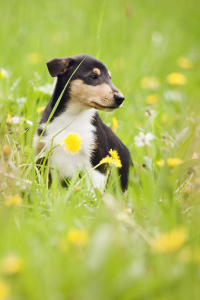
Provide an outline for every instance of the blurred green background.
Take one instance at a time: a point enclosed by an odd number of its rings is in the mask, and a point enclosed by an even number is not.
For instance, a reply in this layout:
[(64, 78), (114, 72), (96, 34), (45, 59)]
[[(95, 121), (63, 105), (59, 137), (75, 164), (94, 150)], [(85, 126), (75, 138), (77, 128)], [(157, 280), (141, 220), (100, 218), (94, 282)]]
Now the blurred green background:
[[(0, 300), (43, 299), (70, 300), (89, 299), (157, 300), (174, 299), (199, 299), (200, 261), (200, 232), (199, 209), (200, 173), (198, 168), (200, 148), (200, 122), (199, 117), (200, 101), (200, 4), (198, 0), (176, 2), (171, 0), (85, 1), (9, 0), (0, 3), (1, 30), (0, 35), (0, 123), (1, 148), (0, 165)], [(47, 188), (46, 181), (35, 172), (34, 153), (32, 145), (33, 136), (41, 116), (36, 110), (49, 102), (51, 92), (42, 90), (47, 83), (53, 83), (45, 64), (52, 58), (70, 56), (83, 52), (97, 57), (106, 64), (112, 75), (112, 81), (122, 92), (126, 99), (122, 108), (111, 113), (100, 112), (102, 119), (111, 128), (114, 122), (113, 117), (117, 119), (116, 133), (130, 150), (136, 168), (131, 170), (128, 191), (123, 195), (116, 186), (117, 175), (114, 171), (109, 186), (104, 193), (97, 191), (95, 196), (87, 191), (84, 181), (78, 190), (73, 186), (67, 191), (55, 180), (51, 189)], [(153, 134), (154, 138), (148, 147), (138, 147), (134, 139), (140, 132)], [(178, 170), (167, 165), (167, 159), (176, 157), (181, 146), (183, 156), (179, 155), (184, 162), (182, 169)], [(184, 84), (169, 83), (168, 75), (175, 72), (184, 76)], [(19, 118), (19, 124), (8, 124), (7, 114)], [(162, 248), (155, 250), (156, 237), (161, 239)], [(34, 123), (25, 135), (28, 120)], [(186, 59), (186, 66), (180, 62), (180, 57)], [(162, 160), (166, 164), (162, 167), (157, 163)], [(195, 151), (196, 161), (190, 161)]]

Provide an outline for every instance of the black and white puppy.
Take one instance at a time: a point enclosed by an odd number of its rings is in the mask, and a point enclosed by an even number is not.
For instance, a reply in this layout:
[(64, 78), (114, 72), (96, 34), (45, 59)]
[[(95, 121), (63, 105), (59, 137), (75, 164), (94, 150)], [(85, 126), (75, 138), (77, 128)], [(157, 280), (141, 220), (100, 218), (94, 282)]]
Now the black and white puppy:
[[(81, 149), (78, 155), (74, 155), (69, 152), (67, 153), (61, 145), (55, 148), (50, 158), (51, 176), (53, 176), (53, 169), (57, 169), (61, 183), (63, 177), (67, 180), (71, 179), (78, 168), (83, 172), (88, 171), (100, 162), (102, 158), (106, 157), (109, 153), (110, 149), (118, 151), (122, 166), (119, 172), (123, 191), (127, 188), (130, 159), (129, 151), (126, 147), (113, 132), (112, 130), (103, 123), (98, 114), (97, 110), (111, 111), (120, 107), (124, 100), (124, 96), (113, 84), (111, 80), (111, 74), (103, 63), (94, 57), (83, 54), (70, 57), (52, 59), (47, 64), (49, 72), (52, 77), (58, 77), (53, 94), (45, 110), (34, 138), (34, 145), (36, 144), (52, 111), (55, 104), (71, 75), (76, 70), (64, 92), (59, 104), (39, 142), (36, 148), (36, 154), (39, 154), (42, 149), (47, 145), (46, 152), (52, 146), (50, 140), (60, 131), (69, 124), (69, 126), (56, 136), (53, 140), (53, 145), (59, 145), (62, 139), (67, 137), (68, 133), (77, 132), (82, 139)], [(106, 168), (105, 164), (90, 172), (90, 180), (94, 187), (102, 188), (105, 182), (106, 176), (105, 177)]]

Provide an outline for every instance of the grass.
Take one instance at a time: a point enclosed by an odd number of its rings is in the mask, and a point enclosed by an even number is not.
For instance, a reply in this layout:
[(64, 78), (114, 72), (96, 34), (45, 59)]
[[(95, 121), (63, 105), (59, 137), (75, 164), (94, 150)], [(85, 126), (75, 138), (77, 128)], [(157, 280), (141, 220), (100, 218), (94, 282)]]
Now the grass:
[[(12, 0), (1, 3), (1, 44), (0, 67), (8, 71), (8, 77), (4, 78), (1, 68), (0, 89), (0, 134), (1, 138), (0, 177), (0, 300), (5, 299), (98, 299), (155, 299), (199, 299), (200, 255), (200, 201), (199, 196), (200, 182), (199, 159), (191, 160), (194, 152), (200, 153), (199, 137), (200, 133), (199, 111), (200, 55), (199, 23), (200, 13), (199, 1), (148, 0), (140, 1), (60, 1), (21, 1)], [(74, 177), (68, 190), (62, 188), (55, 177), (52, 188), (47, 188), (46, 177), (40, 177), (35, 171), (35, 158), (32, 142), (41, 114), (37, 113), (38, 108), (47, 104), (51, 95), (37, 88), (53, 82), (44, 63), (53, 58), (84, 53), (99, 57), (108, 67), (112, 74), (112, 82), (124, 93), (126, 100), (122, 108), (112, 113), (100, 112), (101, 117), (108, 126), (112, 126), (113, 116), (118, 120), (117, 134), (129, 148), (136, 168), (131, 168), (128, 192), (122, 194), (119, 188), (117, 173), (114, 168), (106, 192), (97, 191), (95, 196), (88, 191), (83, 180), (76, 188)], [(137, 147), (134, 139), (140, 132), (151, 133), (155, 136), (149, 146)], [(183, 74), (187, 81), (182, 85), (170, 85), (166, 77), (174, 71)], [(157, 77), (160, 85), (156, 88), (142, 88), (141, 81), (146, 77)], [(179, 57), (185, 57), (192, 62), (192, 69), (184, 69), (177, 64)], [(184, 160), (182, 165), (174, 167), (168, 167), (167, 158), (178, 158)], [(6, 124), (7, 115), (19, 117), (19, 124)], [(159, 99), (153, 104), (147, 103), (147, 97), (153, 94)], [(32, 121), (34, 125), (26, 132), (27, 120)], [(165, 166), (159, 167), (156, 162), (165, 160)]]

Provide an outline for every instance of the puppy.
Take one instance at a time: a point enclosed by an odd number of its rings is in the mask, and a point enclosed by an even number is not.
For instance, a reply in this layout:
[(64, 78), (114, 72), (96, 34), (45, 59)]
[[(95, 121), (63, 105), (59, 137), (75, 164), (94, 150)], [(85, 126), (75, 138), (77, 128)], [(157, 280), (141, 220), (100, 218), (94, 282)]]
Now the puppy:
[[(71, 76), (71, 79), (65, 90), (59, 103), (36, 148), (37, 156), (46, 145), (46, 151), (50, 150), (52, 143), (51, 141), (54, 136), (53, 146), (58, 145), (54, 150), (50, 158), (50, 175), (53, 176), (53, 169), (57, 169), (60, 183), (66, 182), (62, 179), (71, 180), (78, 167), (81, 173), (89, 171), (101, 161), (105, 157), (109, 154), (110, 149), (116, 150), (120, 158), (122, 166), (119, 170), (121, 185), (123, 191), (127, 188), (130, 159), (129, 151), (112, 130), (103, 123), (98, 114), (97, 110), (112, 111), (121, 106), (124, 100), (124, 96), (113, 84), (111, 80), (111, 74), (103, 63), (94, 57), (82, 54), (69, 57), (53, 59), (46, 63), (51, 77), (58, 77), (53, 94), (45, 110), (34, 138), (34, 144), (35, 146), (54, 107), (66, 84)], [(64, 150), (64, 146), (60, 145), (62, 139), (72, 132), (77, 132), (82, 139), (81, 149), (78, 154), (73, 154)], [(90, 180), (93, 186), (101, 189), (105, 183), (106, 164), (103, 164), (89, 174)], [(57, 136), (54, 135), (61, 131)]]

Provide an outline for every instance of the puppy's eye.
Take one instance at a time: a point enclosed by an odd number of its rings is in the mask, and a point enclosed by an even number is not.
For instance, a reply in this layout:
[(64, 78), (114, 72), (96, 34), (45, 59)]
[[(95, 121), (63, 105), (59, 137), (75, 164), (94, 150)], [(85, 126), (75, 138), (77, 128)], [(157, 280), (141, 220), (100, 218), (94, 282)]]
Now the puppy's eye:
[(95, 80), (99, 77), (95, 74), (92, 74), (90, 77), (94, 80)]

